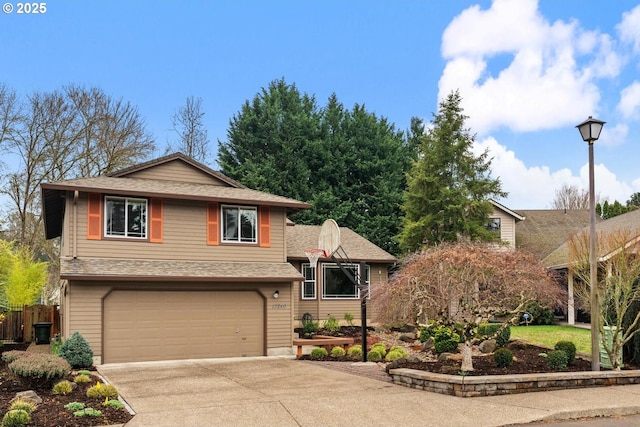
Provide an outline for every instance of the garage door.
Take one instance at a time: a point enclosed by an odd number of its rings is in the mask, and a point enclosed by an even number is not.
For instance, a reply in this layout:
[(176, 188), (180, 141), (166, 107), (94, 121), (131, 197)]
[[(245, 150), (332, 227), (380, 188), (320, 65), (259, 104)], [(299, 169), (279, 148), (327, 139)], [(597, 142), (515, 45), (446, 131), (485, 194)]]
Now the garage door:
[(103, 363), (162, 360), (189, 359), (216, 357), (257, 356), (264, 354), (264, 299), (255, 291), (238, 292), (208, 291), (129, 291), (117, 290), (108, 295), (104, 302)]

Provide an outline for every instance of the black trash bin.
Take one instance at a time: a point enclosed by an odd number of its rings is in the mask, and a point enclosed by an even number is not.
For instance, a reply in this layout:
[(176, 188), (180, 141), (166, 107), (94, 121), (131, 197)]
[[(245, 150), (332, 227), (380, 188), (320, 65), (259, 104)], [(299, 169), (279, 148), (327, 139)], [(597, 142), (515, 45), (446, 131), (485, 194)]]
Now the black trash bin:
[(39, 322), (32, 325), (35, 329), (35, 339), (36, 345), (43, 344), (50, 344), (50, 337), (52, 322)]

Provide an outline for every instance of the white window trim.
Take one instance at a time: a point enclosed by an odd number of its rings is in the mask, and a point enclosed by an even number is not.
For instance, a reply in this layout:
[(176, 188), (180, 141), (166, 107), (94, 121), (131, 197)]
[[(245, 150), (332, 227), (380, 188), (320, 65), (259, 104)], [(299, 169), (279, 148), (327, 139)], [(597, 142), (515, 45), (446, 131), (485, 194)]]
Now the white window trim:
[[(227, 243), (249, 245), (257, 245), (259, 241), (259, 216), (258, 218), (259, 213), (257, 207), (252, 206), (232, 205), (222, 205), (220, 208), (220, 235), (222, 243)], [(229, 240), (225, 239), (225, 231), (224, 227), (225, 221), (225, 209), (229, 209), (227, 208), (237, 209), (239, 214), (241, 209), (247, 210), (251, 210), (255, 212), (255, 241), (242, 241), (241, 236), (241, 232), (240, 215), (238, 215), (238, 237), (236, 240)]]
[[(309, 263), (303, 263), (301, 268), (301, 272), (304, 277), (305, 275), (305, 279), (301, 283), (301, 300), (317, 300), (317, 267), (313, 266)], [(305, 284), (313, 282), (313, 297), (305, 297)], [(313, 280), (306, 280), (305, 272), (305, 268), (310, 269), (313, 273)]]
[[(103, 225), (105, 238), (123, 239), (146, 240), (148, 239), (149, 223), (149, 211), (148, 200), (143, 198), (126, 197), (118, 196), (105, 196), (103, 204), (104, 206), (104, 212), (103, 214), (104, 218)], [(124, 221), (125, 225), (125, 230), (124, 228), (125, 235), (117, 235), (109, 234), (108, 229), (108, 222), (109, 218), (107, 208), (107, 200), (123, 200), (125, 203), (125, 207), (124, 211), (125, 217)], [(144, 224), (144, 232), (143, 236), (131, 236), (127, 235), (128, 231), (128, 211), (127, 206), (129, 202), (144, 202), (144, 208), (145, 210), (144, 215), (145, 219)]]
[[(326, 277), (325, 270), (327, 267), (331, 268), (335, 268), (341, 270), (337, 263), (322, 263), (322, 300), (347, 300), (351, 301), (360, 300), (360, 289), (356, 287), (356, 296), (326, 296), (325, 289), (325, 279)], [(368, 289), (368, 299), (370, 299), (371, 289), (370, 276), (371, 268), (367, 263), (365, 266), (365, 274), (368, 270), (368, 274), (365, 281), (367, 285)], [(353, 264), (345, 264), (346, 267), (353, 267), (358, 269), (358, 273), (360, 276), (360, 264), (351, 263)]]

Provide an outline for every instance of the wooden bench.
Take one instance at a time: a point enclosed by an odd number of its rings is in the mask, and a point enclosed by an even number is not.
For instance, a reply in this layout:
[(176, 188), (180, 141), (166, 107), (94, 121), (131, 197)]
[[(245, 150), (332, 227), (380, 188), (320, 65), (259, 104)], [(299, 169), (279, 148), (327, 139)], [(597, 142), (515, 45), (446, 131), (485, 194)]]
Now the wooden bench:
[(297, 347), (297, 351), (296, 355), (299, 359), (302, 355), (302, 347), (306, 345), (316, 346), (323, 347), (329, 351), (331, 347), (335, 346), (340, 345), (346, 350), (348, 346), (354, 343), (354, 339), (349, 337), (337, 337), (329, 336), (317, 335), (312, 338), (308, 339), (303, 338), (293, 339), (293, 345)]

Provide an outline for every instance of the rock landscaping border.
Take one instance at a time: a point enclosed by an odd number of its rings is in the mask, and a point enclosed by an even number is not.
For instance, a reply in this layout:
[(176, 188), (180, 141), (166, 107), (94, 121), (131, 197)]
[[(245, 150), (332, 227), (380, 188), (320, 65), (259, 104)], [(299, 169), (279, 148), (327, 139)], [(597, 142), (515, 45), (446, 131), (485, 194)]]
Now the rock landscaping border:
[(427, 391), (462, 397), (473, 397), (510, 394), (567, 389), (635, 384), (640, 384), (640, 370), (564, 372), (552, 373), (505, 375), (468, 376), (439, 374), (425, 371), (403, 368), (389, 369), (389, 374), (395, 384)]

